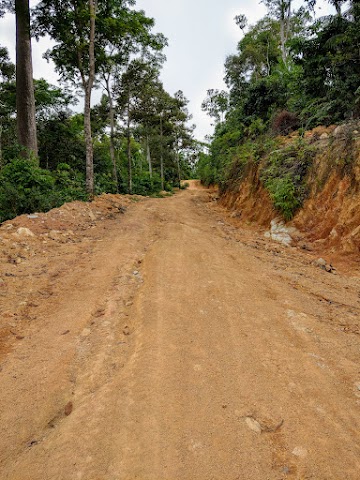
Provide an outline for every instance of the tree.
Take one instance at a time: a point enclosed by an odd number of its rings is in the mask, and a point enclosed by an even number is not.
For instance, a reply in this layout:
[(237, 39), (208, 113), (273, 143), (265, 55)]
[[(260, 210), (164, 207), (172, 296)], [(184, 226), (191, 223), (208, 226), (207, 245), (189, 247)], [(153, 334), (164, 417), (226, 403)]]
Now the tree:
[(227, 92), (211, 89), (207, 90), (207, 96), (202, 103), (201, 107), (203, 111), (207, 112), (210, 116), (214, 118), (216, 124), (224, 120), (224, 115), (228, 108), (228, 104), (229, 100)]
[(15, 65), (10, 61), (7, 49), (0, 46), (0, 170), (3, 165), (3, 139), (4, 125), (10, 123), (9, 115), (14, 111), (9, 104), (9, 96), (7, 90), (8, 84), (14, 81), (15, 73)]
[(115, 118), (116, 116), (114, 95), (117, 90), (121, 89), (121, 81), (130, 63), (140, 56), (144, 66), (152, 63), (154, 68), (159, 68), (165, 59), (159, 52), (163, 49), (167, 42), (165, 38), (162, 34), (152, 34), (151, 30), (154, 25), (154, 20), (147, 17), (141, 12), (131, 11), (131, 23), (136, 23), (137, 27), (123, 34), (118, 38), (114, 37), (111, 45), (104, 50), (106, 58), (100, 65), (100, 74), (104, 83), (106, 93), (108, 98), (109, 108), (110, 140), (110, 152), (113, 168), (113, 177), (116, 184), (118, 184), (114, 142), (115, 128)]
[(286, 44), (289, 39), (292, 13), (291, 8), (292, 0), (263, 0), (263, 2), (269, 10), (270, 15), (272, 15), (275, 19), (279, 21), (280, 27), (280, 40), (282, 59), (285, 65), (286, 64), (288, 55)]
[(19, 144), (24, 148), (22, 152), (26, 157), (30, 153), (37, 157), (38, 150), (37, 143), (35, 112), (35, 103), (33, 79), (30, 27), (29, 0), (15, 0), (16, 26), (16, 94), (17, 116), (17, 128)]
[(55, 47), (47, 53), (47, 57), (52, 59), (63, 80), (77, 84), (79, 80), (85, 96), (84, 115), (84, 123), (86, 135), (86, 147), (87, 157), (86, 166), (87, 188), (89, 193), (93, 193), (93, 153), (91, 131), (90, 107), (91, 93), (94, 83), (105, 77), (109, 99), (111, 98), (110, 76), (116, 63), (122, 65), (132, 52), (132, 45), (133, 39), (138, 44), (138, 36), (149, 34), (148, 30), (153, 24), (153, 20), (144, 16), (142, 12), (137, 12), (132, 8), (135, 0), (78, 0), (42, 0), (35, 10), (35, 31), (38, 36), (48, 33), (56, 42)]
[(298, 84), (299, 94), (302, 98), (302, 116), (309, 126), (315, 126), (321, 123), (330, 124), (359, 116), (359, 105), (357, 101), (357, 92), (359, 87), (360, 67), (359, 57), (360, 39), (359, 27), (360, 7), (354, 4), (351, 10), (351, 15), (340, 16), (336, 15), (318, 20), (311, 29), (312, 37), (301, 39), (293, 45), (296, 63), (303, 69)]
[(234, 20), (238, 27), (243, 31), (244, 31), (248, 23), (248, 21), (245, 15), (244, 14), (240, 14), (240, 15), (235, 16)]
[(15, 66), (10, 60), (8, 52), (6, 48), (0, 46), (0, 82), (9, 81), (15, 78)]
[(94, 190), (93, 149), (91, 127), (91, 96), (95, 78), (95, 40), (96, 32), (95, 28), (97, 9), (96, 0), (83, 0), (79, 1), (65, 0), (43, 0), (36, 6), (34, 20), (34, 29), (37, 37), (47, 34), (56, 42), (55, 47), (46, 53), (46, 58), (52, 58), (62, 79), (77, 84), (79, 78), (84, 94), (84, 127), (86, 143), (86, 188), (88, 193), (92, 195)]

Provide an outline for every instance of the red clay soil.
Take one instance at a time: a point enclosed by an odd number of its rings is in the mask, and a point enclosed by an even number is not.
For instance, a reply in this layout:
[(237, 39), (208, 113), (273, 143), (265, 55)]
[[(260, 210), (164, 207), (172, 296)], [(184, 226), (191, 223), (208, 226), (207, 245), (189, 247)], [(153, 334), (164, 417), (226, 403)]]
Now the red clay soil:
[(0, 480), (281, 480), (358, 480), (360, 468), (360, 373), (359, 369), (360, 333), (360, 273), (338, 268), (336, 276), (313, 265), (314, 254), (291, 247), (283, 247), (266, 240), (258, 229), (233, 226), (228, 212), (214, 202), (212, 193), (192, 181), (189, 189), (168, 198), (135, 200), (119, 196), (104, 196), (90, 204), (74, 203), (35, 218), (20, 217), (1, 226), (0, 344)]

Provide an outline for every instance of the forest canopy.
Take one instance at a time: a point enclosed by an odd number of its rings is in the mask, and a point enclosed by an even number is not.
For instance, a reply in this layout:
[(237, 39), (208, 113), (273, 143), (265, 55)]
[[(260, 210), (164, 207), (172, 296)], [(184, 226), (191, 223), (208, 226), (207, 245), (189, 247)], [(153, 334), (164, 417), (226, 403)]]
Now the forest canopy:
[(254, 151), (266, 149), (276, 135), (286, 135), (295, 130), (302, 132), (320, 125), (327, 126), (357, 119), (360, 115), (360, 3), (356, 1), (328, 0), (334, 9), (331, 15), (316, 18), (314, 12), (315, 0), (303, 1), (299, 8), (295, 8), (295, 2), (291, 0), (262, 0), (268, 10), (266, 16), (253, 25), (249, 25), (245, 16), (239, 13), (234, 20), (244, 34), (236, 48), (236, 52), (227, 57), (225, 63), (225, 80), (228, 89), (223, 91), (210, 89), (201, 107), (213, 118), (215, 130), (209, 149), (209, 155), (202, 155), (198, 167), (198, 174), (205, 184), (216, 183), (225, 188), (230, 174), (235, 175), (233, 166), (242, 162), (245, 166), (248, 157), (255, 158)]
[[(142, 10), (137, 10), (135, 0), (62, 1), (56, 0), (41, 0), (31, 12), (28, 0), (0, 1), (0, 15), (7, 11), (15, 13), (17, 23), (16, 50), (16, 64), (12, 64), (8, 50), (0, 45), (0, 222), (19, 214), (48, 209), (74, 199), (87, 199), (104, 192), (150, 195), (179, 186), (181, 178), (190, 177), (197, 149), (187, 99), (182, 91), (171, 94), (165, 90), (160, 78), (160, 72), (166, 59), (163, 52), (168, 40), (155, 30), (155, 21)], [(53, 46), (43, 56), (53, 61), (61, 83), (55, 87), (43, 79), (33, 79), (31, 57), (31, 42), (45, 35), (51, 37)], [(102, 93), (100, 102), (94, 105), (93, 94), (95, 89)], [(79, 106), (83, 103), (83, 111), (79, 113)]]

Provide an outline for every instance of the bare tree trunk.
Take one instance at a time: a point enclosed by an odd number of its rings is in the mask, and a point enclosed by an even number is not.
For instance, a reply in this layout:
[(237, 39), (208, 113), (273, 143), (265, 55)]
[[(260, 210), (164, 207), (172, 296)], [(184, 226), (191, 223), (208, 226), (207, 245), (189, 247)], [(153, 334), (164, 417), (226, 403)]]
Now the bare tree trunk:
[(149, 173), (151, 179), (152, 177), (152, 166), (151, 157), (149, 141), (148, 135), (146, 135), (146, 150), (147, 160), (149, 168)]
[(341, 1), (336, 0), (332, 0), (334, 1), (332, 2), (335, 7), (336, 11), (338, 16), (341, 16), (342, 14), (341, 5)]
[(30, 28), (29, 0), (15, 0), (16, 22), (16, 97), (18, 142), (23, 148), (22, 155), (27, 156), (32, 153), (36, 158), (38, 154), (35, 113), (35, 102), (33, 77)]
[(177, 149), (176, 152), (176, 157), (177, 165), (178, 175), (178, 179), (179, 189), (181, 186), (181, 175), (180, 162), (179, 153)]
[(267, 57), (266, 55), (267, 67), (268, 71), (267, 72), (267, 76), (270, 76), (271, 74), (271, 66), (269, 56), (270, 43), (268, 38), (267, 45)]
[(131, 149), (131, 145), (130, 124), (130, 99), (128, 99), (128, 103), (127, 128), (127, 149), (128, 169), (128, 188), (129, 194), (132, 194), (132, 166)]
[(285, 38), (285, 22), (284, 18), (281, 18), (280, 23), (280, 35), (281, 47), (282, 59), (285, 64), (286, 62), (286, 57)]
[(94, 195), (94, 180), (93, 157), (93, 146), (92, 142), (91, 121), (91, 110), (90, 106), (91, 100), (91, 92), (88, 86), (85, 92), (84, 120), (85, 137), (86, 149), (86, 190), (90, 195)]
[(110, 84), (110, 80), (109, 76), (106, 80), (106, 89), (108, 94), (109, 102), (109, 112), (110, 134), (110, 156), (113, 168), (113, 179), (116, 185), (116, 192), (119, 193), (117, 167), (115, 155), (114, 137), (115, 125), (115, 112), (113, 102), (112, 94)]
[(286, 43), (289, 38), (291, 18), (291, 6), (292, 0), (282, 0), (281, 8), (280, 29), (280, 36), (281, 46), (282, 58), (285, 65), (287, 61), (288, 53), (286, 47)]
[(3, 166), (2, 161), (2, 125), (0, 122), (0, 170), (1, 170)]
[(164, 189), (164, 171), (163, 152), (163, 132), (162, 113), (160, 116), (160, 141), (161, 139), (160, 148), (160, 168), (161, 182), (161, 186), (162, 192)]
[(96, 4), (96, 0), (89, 0), (90, 18), (90, 27), (89, 50), (89, 76), (88, 81), (84, 84), (85, 92), (84, 119), (84, 124), (86, 148), (86, 190), (90, 195), (94, 195), (94, 177), (93, 154), (93, 146), (91, 126), (91, 97), (92, 89), (95, 77), (95, 56), (94, 52), (95, 36), (95, 26)]
[(2, 155), (2, 134), (3, 128), (1, 122), (0, 124), (0, 170), (1, 170), (3, 166)]

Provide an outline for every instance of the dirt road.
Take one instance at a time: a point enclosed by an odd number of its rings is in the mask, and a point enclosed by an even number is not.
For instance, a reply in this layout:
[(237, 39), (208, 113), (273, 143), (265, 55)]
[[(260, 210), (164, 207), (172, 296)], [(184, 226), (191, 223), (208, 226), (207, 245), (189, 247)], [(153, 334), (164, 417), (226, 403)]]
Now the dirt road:
[(170, 198), (134, 202), (124, 214), (94, 221), (91, 228), (74, 234), (77, 239), (67, 243), (43, 243), (32, 257), (20, 263), (2, 263), (1, 312), (2, 343), (0, 353), (0, 480), (271, 480), (275, 479), (358, 480), (360, 476), (360, 399), (359, 276), (338, 271), (338, 275), (330, 274), (311, 264), (311, 254), (265, 241), (262, 234), (232, 226), (225, 213), (209, 199), (209, 193), (192, 182), (191, 188)]

